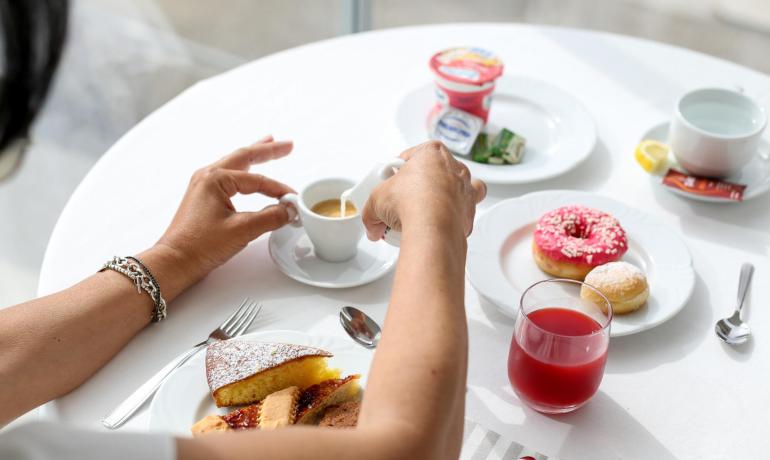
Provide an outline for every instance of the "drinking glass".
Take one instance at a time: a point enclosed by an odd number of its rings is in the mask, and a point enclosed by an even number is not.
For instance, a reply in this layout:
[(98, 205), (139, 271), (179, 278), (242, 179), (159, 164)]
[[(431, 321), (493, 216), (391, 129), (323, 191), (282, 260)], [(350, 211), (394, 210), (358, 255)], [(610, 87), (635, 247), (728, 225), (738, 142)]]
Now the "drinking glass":
[[(612, 312), (611, 304), (604, 295), (589, 285), (578, 281), (566, 279), (551, 279), (535, 283), (522, 293), (508, 359), (508, 376), (514, 390), (521, 400), (539, 412), (554, 414), (570, 412), (584, 405), (596, 392), (602, 379), (608, 350)], [(596, 292), (602, 301), (597, 303), (581, 298), (580, 289), (588, 289)]]

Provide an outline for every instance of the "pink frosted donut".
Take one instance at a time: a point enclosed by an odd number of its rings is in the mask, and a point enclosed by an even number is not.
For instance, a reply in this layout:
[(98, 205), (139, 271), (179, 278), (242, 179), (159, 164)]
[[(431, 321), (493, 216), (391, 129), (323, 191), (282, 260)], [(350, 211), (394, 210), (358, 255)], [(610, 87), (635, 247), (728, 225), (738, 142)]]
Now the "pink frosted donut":
[(605, 212), (579, 205), (572, 205), (559, 208), (551, 211), (542, 216), (536, 226), (533, 241), (533, 255), (536, 262), (543, 271), (555, 276), (583, 280), (588, 272), (597, 266), (618, 260), (626, 253), (628, 246), (626, 234), (616, 218)]

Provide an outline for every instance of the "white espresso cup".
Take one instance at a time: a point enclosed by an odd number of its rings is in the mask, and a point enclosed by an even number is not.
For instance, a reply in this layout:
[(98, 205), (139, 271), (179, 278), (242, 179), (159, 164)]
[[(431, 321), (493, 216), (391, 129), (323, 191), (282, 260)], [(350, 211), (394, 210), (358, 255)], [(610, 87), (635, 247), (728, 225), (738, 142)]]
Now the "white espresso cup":
[(305, 187), (299, 194), (286, 194), (280, 198), (280, 202), (292, 205), (298, 212), (297, 220), (291, 225), (303, 226), (314, 247), (315, 253), (319, 258), (331, 262), (343, 262), (356, 256), (358, 244), (363, 235), (364, 229), (360, 213), (362, 209), (357, 209), (356, 215), (338, 218), (328, 217), (314, 213), (311, 208), (319, 202), (332, 199), (339, 199), (342, 193), (356, 184), (352, 180), (341, 178), (327, 178), (313, 182)]
[(756, 154), (761, 137), (767, 123), (767, 117), (763, 108), (745, 94), (725, 89), (707, 88), (687, 92), (677, 102), (669, 132), (669, 142), (672, 152), (679, 163), (692, 174), (709, 177), (723, 177), (739, 171)]

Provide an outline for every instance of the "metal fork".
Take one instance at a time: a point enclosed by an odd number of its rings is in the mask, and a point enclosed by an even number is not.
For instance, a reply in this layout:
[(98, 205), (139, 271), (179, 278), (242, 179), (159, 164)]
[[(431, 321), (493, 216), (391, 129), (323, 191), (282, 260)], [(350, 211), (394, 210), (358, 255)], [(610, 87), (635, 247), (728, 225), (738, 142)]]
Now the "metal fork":
[(242, 335), (250, 326), (262, 308), (262, 304), (254, 301), (246, 297), (235, 312), (209, 335), (207, 339), (197, 344), (190, 350), (178, 356), (142, 385), (120, 404), (107, 416), (102, 420), (102, 424), (108, 429), (117, 429), (130, 419), (143, 404), (151, 397), (170, 374), (185, 363), (204, 347), (216, 341), (227, 340)]

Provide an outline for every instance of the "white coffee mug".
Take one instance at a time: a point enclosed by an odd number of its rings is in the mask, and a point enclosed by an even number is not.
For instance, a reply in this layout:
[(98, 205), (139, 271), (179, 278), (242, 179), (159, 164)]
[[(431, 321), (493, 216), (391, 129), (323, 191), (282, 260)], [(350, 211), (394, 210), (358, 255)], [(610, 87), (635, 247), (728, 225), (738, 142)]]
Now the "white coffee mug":
[(360, 214), (360, 208), (354, 216), (337, 218), (327, 217), (314, 213), (311, 209), (314, 205), (324, 200), (339, 199), (342, 192), (354, 186), (354, 181), (342, 178), (326, 178), (314, 182), (306, 186), (298, 195), (293, 193), (287, 194), (280, 198), (280, 202), (290, 204), (298, 211), (298, 219), (291, 224), (304, 228), (314, 247), (315, 253), (318, 257), (330, 262), (341, 262), (351, 259), (356, 255), (359, 242), (363, 235), (364, 229)]
[(757, 152), (762, 133), (767, 123), (767, 117), (763, 108), (750, 98), (742, 93), (725, 89), (707, 88), (688, 92), (679, 99), (676, 105), (669, 132), (669, 144), (676, 159), (683, 167), (693, 174), (708, 177), (723, 177), (736, 172), (746, 165)]

